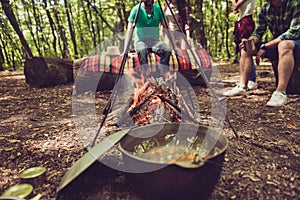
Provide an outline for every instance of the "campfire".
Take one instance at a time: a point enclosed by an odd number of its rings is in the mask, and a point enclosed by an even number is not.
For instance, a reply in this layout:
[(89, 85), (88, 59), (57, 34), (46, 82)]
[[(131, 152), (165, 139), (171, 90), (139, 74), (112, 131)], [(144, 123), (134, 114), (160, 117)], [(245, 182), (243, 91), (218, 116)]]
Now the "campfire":
[[(181, 92), (177, 86), (176, 79), (178, 75), (174, 72), (167, 72), (164, 76), (160, 76), (154, 77), (148, 70), (149, 68), (141, 67), (133, 70), (127, 73), (132, 81), (133, 89), (129, 98), (127, 106), (124, 110), (122, 116), (131, 116), (129, 120), (133, 121), (135, 125), (143, 125), (150, 124), (156, 122), (195, 122), (195, 114), (193, 114), (191, 107), (185, 100), (181, 94)], [(120, 124), (120, 120), (123, 121), (120, 118), (118, 124)]]
[(144, 86), (139, 89), (136, 89), (131, 100), (130, 106), (128, 110), (133, 121), (137, 124), (149, 124), (155, 122), (169, 121), (174, 122), (181, 122), (181, 117), (176, 108), (179, 108), (178, 103), (178, 99), (174, 93), (172, 93), (172, 90), (165, 85), (160, 85), (155, 82), (147, 82)]

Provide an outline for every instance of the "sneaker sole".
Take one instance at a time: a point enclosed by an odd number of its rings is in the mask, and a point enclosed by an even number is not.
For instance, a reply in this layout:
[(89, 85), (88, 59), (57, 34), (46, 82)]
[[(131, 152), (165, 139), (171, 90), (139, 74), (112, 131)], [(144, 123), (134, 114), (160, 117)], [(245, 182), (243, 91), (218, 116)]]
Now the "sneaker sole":
[(243, 92), (243, 93), (229, 94), (225, 94), (223, 93), (224, 96), (228, 97), (241, 96), (247, 96), (248, 94), (248, 92)]
[(257, 85), (256, 87), (250, 88), (248, 87), (249, 90), (254, 90), (258, 88)]
[(270, 107), (280, 107), (286, 104), (287, 102), (287, 100), (285, 100), (282, 104), (278, 105), (280, 104), (267, 104), (269, 103), (265, 104)]
[(241, 93), (237, 94), (227, 95), (229, 94), (225, 95), (227, 94), (223, 94), (223, 96), (230, 97), (244, 96), (247, 96), (248, 94), (249, 93), (244, 93), (242, 94)]

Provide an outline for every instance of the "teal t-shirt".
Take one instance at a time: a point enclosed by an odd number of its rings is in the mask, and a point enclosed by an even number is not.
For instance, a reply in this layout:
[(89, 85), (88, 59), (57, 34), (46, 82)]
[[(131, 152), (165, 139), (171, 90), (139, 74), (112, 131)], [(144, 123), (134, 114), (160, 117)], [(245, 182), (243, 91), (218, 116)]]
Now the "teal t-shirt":
[[(159, 40), (159, 24), (165, 19), (164, 15), (161, 10), (160, 6), (156, 4), (153, 4), (153, 13), (151, 14), (147, 14), (145, 8), (141, 5), (140, 10), (136, 23), (136, 27), (135, 42), (146, 39), (150, 38), (152, 39)], [(129, 16), (128, 21), (133, 23), (135, 19), (135, 17), (138, 11), (139, 6), (137, 4), (131, 11), (131, 12)]]

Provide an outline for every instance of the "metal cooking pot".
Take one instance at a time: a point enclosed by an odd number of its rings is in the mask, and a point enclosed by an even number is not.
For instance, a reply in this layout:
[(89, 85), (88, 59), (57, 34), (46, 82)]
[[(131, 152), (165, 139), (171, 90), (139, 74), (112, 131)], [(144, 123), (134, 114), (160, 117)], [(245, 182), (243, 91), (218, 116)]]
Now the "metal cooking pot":
[[(131, 170), (125, 175), (133, 185), (139, 195), (145, 199), (204, 199), (208, 198), (214, 187), (219, 177), (224, 159), (225, 152), (228, 146), (228, 140), (225, 135), (221, 134), (217, 131), (201, 125), (185, 123), (166, 123), (162, 124), (153, 124), (137, 128), (131, 131), (131, 133), (122, 138), (118, 145), (122, 153), (124, 162), (124, 167)], [(138, 147), (142, 144), (146, 144), (150, 142), (154, 146), (164, 147), (173, 142), (183, 144), (190, 148), (190, 147), (199, 146), (196, 142), (203, 144), (203, 148), (207, 148), (206, 155), (200, 162), (188, 161), (180, 162), (180, 159), (170, 162), (166, 161), (161, 161), (155, 156), (146, 158), (136, 153)], [(175, 138), (170, 141), (169, 136), (175, 134)], [(189, 141), (192, 137), (196, 140)]]

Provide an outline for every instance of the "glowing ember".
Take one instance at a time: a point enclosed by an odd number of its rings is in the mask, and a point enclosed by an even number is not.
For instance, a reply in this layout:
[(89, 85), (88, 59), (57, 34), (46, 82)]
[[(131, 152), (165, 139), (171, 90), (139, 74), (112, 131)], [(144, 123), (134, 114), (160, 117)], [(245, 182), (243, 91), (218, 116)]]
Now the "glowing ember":
[(133, 121), (137, 124), (149, 124), (155, 122), (181, 122), (180, 109), (178, 98), (176, 95), (176, 91), (178, 90), (176, 86), (176, 78), (175, 73), (167, 73), (162, 77), (154, 78), (144, 66), (129, 73), (133, 82), (134, 88), (132, 97), (129, 106), (128, 111)]

